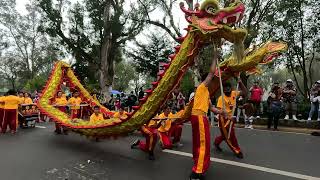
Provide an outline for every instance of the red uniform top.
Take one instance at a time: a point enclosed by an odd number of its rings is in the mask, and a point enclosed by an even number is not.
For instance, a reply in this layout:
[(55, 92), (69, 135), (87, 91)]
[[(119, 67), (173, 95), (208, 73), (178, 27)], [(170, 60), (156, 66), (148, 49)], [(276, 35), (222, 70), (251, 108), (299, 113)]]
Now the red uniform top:
[(261, 99), (263, 94), (263, 90), (259, 87), (253, 87), (251, 90), (251, 97), (250, 99), (255, 102), (261, 102)]

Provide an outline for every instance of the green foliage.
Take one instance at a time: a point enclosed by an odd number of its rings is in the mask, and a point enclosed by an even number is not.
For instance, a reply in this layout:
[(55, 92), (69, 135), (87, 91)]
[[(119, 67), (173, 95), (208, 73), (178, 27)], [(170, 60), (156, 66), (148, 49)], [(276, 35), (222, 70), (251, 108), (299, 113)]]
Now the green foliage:
[(136, 74), (135, 70), (132, 65), (126, 62), (118, 62), (120, 63), (116, 63), (115, 67), (116, 71), (115, 76), (114, 85), (113, 89), (120, 90), (118, 91), (123, 91), (123, 92), (129, 89), (129, 85), (130, 81), (134, 80), (136, 76)]
[(29, 92), (33, 92), (35, 90), (41, 91), (45, 85), (47, 80), (47, 76), (35, 76), (35, 77), (27, 82), (23, 89), (24, 90)]
[[(74, 4), (61, 1), (57, 3), (51, 0), (38, 0), (38, 6), (43, 10), (43, 25), (40, 30), (59, 40), (75, 58), (77, 62), (74, 66), (76, 72), (81, 73), (81, 80), (90, 79), (87, 81), (91, 82), (99, 78), (100, 88), (104, 88), (112, 84), (114, 72), (114, 62), (118, 62), (122, 59), (118, 58), (122, 48), (128, 40), (133, 39), (144, 27), (144, 19), (146, 16), (142, 11), (149, 8), (148, 1), (144, 1), (143, 5), (139, 3), (131, 3), (129, 9), (125, 9), (127, 4), (124, 0), (111, 1), (107, 0), (85, 0)], [(67, 19), (67, 24), (63, 14), (65, 8), (69, 9)]]
[(198, 57), (197, 63), (197, 67), (200, 74), (200, 78), (208, 74), (210, 69), (211, 64), (213, 59), (213, 47), (214, 46), (210, 45), (201, 50)]
[(40, 13), (34, 1), (29, 1), (26, 6), (27, 14), (21, 15), (15, 8), (15, 1), (10, 0), (8, 1), (0, 1), (0, 35), (4, 44), (1, 48), (2, 52), (0, 55), (1, 62), (0, 63), (0, 75), (10, 84), (10, 88), (19, 89), (25, 86), (24, 85), (38, 76), (46, 76), (52, 68), (54, 60), (56, 60), (58, 55), (57, 51), (58, 51), (52, 40), (38, 31), (41, 21)]
[[(319, 1), (311, 0), (295, 0), (290, 2), (286, 1), (280, 1), (276, 4), (280, 13), (276, 14), (272, 21), (269, 22), (273, 24), (272, 30), (270, 28), (270, 33), (276, 38), (282, 39), (288, 43), (289, 47), (288, 53), (284, 57), (284, 61), (287, 67), (293, 75), (293, 80), (294, 78), (298, 82), (297, 86), (301, 94), (306, 98), (309, 90), (314, 82), (312, 66), (315, 62), (317, 60), (316, 56), (316, 52), (320, 50), (320, 34), (318, 31), (320, 23), (317, 14), (319, 14)], [(299, 80), (299, 76), (301, 76), (303, 80)]]
[(180, 88), (181, 92), (185, 95), (189, 95), (190, 93), (194, 91), (195, 83), (192, 76), (192, 72), (188, 71), (184, 76), (180, 84)]
[(168, 57), (172, 52), (173, 47), (169, 44), (173, 44), (168, 40), (167, 36), (159, 34), (159, 32), (157, 33), (152, 33), (152, 34), (148, 36), (148, 43), (140, 43), (137, 41), (135, 41), (136, 49), (132, 49), (128, 50), (128, 56), (133, 59), (134, 65), (138, 72), (138, 73), (142, 73), (150, 76), (156, 78), (159, 68), (159, 63), (162, 62), (168, 62)]

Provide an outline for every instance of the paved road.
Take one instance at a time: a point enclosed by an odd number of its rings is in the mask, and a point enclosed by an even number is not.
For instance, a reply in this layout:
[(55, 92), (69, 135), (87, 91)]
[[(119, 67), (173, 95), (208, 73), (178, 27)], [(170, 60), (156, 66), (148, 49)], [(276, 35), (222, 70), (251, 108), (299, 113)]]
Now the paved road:
[[(98, 143), (87, 139), (76, 134), (69, 134), (68, 136), (52, 134), (53, 125), (44, 123), (40, 128), (21, 130), (16, 136), (8, 135), (0, 135), (0, 180), (7, 180), (91, 180), (180, 180), (187, 180), (192, 164), (192, 160), (189, 156), (191, 152), (191, 130), (189, 125), (185, 125), (183, 132), (183, 142), (184, 146), (173, 151), (164, 152), (157, 148), (156, 153), (156, 161), (149, 161), (144, 153), (137, 150), (130, 150), (129, 145), (136, 137), (136, 135), (116, 140), (106, 140)], [(235, 179), (262, 180), (311, 179), (319, 179), (320, 175), (319, 166), (320, 158), (319, 154), (320, 146), (320, 138), (307, 135), (299, 134), (253, 130), (237, 129), (239, 140), (245, 154), (245, 159), (241, 160), (236, 159), (226, 146), (221, 146), (225, 149), (223, 153), (218, 153), (212, 149), (212, 162), (206, 180), (233, 180)], [(212, 128), (214, 136), (218, 132), (218, 128)]]

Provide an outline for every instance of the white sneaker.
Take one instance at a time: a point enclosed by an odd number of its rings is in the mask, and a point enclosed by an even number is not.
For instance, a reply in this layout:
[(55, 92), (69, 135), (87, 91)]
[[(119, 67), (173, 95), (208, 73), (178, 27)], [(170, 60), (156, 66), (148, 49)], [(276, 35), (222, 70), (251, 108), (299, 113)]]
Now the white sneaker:
[(318, 117), (317, 121), (320, 122), (320, 119)]
[(182, 147), (184, 145), (182, 143), (178, 142), (174, 144), (173, 145), (173, 146), (178, 147)]
[[(311, 121), (311, 118), (308, 118), (307, 121)], [(318, 118), (318, 120), (319, 120), (319, 119)]]
[(289, 119), (289, 115), (286, 115), (284, 119), (287, 120)]
[(248, 127), (249, 129), (253, 129), (253, 125), (249, 125)]
[(257, 119), (260, 119), (260, 116), (256, 116)]
[(296, 116), (297, 115), (293, 115), (293, 120), (298, 120)]

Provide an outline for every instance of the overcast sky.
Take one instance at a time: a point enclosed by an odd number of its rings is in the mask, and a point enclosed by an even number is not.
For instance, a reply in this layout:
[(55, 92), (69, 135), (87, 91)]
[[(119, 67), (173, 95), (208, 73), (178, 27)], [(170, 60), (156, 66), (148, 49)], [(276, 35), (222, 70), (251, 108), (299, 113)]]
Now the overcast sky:
[[(181, 30), (183, 30), (183, 28), (187, 27), (188, 23), (186, 21), (184, 17), (184, 13), (180, 10), (179, 5), (180, 0), (175, 5), (174, 9), (178, 9), (173, 11), (173, 14), (175, 18), (175, 22), (179, 24)], [(16, 7), (17, 11), (21, 13), (21, 14), (25, 14), (26, 12), (25, 5), (30, 1), (28, 0), (16, 0)], [(158, 12), (154, 13), (152, 13), (150, 17), (152, 18), (150, 19), (155, 19), (159, 18)], [(72, 2), (76, 2), (78, 0), (69, 0)], [(131, 0), (131, 2), (134, 2), (136, 0)], [(129, 3), (128, 4), (129, 6)]]
[[(182, 29), (187, 28), (188, 24), (184, 17), (184, 14), (180, 9), (179, 5), (180, 1), (178, 1), (174, 6), (173, 16), (175, 17), (175, 23), (178, 24), (182, 34), (183, 34), (187, 33)], [(152, 27), (146, 29), (135, 38), (140, 42), (148, 43), (148, 38), (146, 38), (146, 34), (147, 35), (155, 30), (155, 28), (154, 26), (150, 26)], [(22, 14), (26, 14), (27, 10), (26, 12), (25, 5), (30, 1), (28, 0), (16, 0), (16, 10)], [(162, 13), (163, 12), (156, 11), (150, 14), (150, 18), (153, 20), (158, 20), (162, 21), (162, 15), (158, 15)], [(126, 46), (129, 48), (135, 48), (135, 46), (133, 42), (127, 42)], [(137, 0), (131, 0), (126, 4), (129, 9), (129, 2), (134, 2)], [(69, 0), (72, 2), (80, 1), (82, 0)], [(163, 31), (163, 35), (167, 32)], [(180, 0), (182, 1), (184, 0)]]

